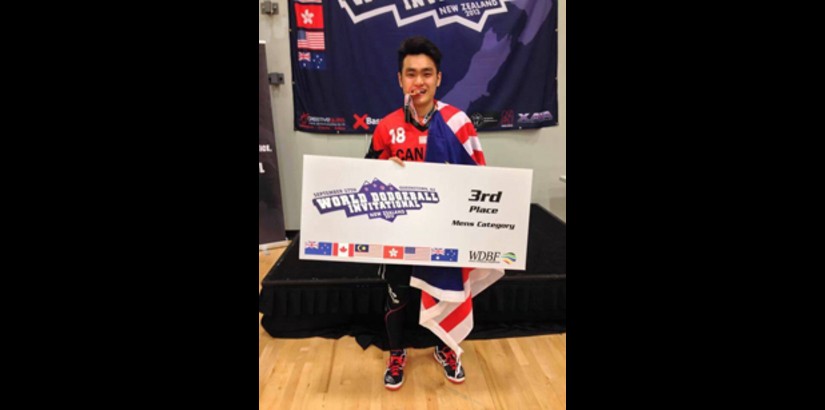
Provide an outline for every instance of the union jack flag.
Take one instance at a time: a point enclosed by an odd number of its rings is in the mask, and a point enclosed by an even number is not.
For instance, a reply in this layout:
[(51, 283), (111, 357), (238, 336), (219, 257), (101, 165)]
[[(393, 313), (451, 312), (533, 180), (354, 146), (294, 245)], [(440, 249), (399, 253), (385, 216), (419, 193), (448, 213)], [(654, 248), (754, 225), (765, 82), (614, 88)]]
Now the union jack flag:
[[(419, 324), (429, 329), (460, 356), (464, 353), (459, 345), (469, 334), (473, 327), (472, 298), (504, 276), (504, 271), (499, 269), (465, 268), (456, 268), (436, 266), (414, 266), (411, 277), (410, 286), (421, 289), (420, 319)], [(431, 117), (428, 135), (428, 142), (438, 142), (429, 144), (425, 156), (425, 162), (445, 163), (471, 165), (482, 165), (486, 163), (476, 131), (466, 114), (454, 107), (442, 102), (437, 102), (437, 112)], [(458, 249), (434, 248), (432, 252), (432, 261), (457, 261)]]
[(311, 53), (309, 52), (300, 52), (299, 50), (298, 55), (298, 61), (307, 61), (307, 62), (311, 61)]

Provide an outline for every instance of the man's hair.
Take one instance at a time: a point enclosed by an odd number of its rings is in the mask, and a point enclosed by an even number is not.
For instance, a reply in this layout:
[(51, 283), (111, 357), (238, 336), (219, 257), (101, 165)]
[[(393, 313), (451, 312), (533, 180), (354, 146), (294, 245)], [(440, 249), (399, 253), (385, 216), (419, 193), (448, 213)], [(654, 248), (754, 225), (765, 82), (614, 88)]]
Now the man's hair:
[(404, 40), (398, 50), (398, 72), (401, 73), (403, 69), (403, 60), (408, 55), (416, 55), (423, 54), (428, 56), (434, 61), (436, 68), (436, 72), (440, 72), (440, 65), (442, 54), (436, 45), (428, 39), (422, 36), (413, 36)]

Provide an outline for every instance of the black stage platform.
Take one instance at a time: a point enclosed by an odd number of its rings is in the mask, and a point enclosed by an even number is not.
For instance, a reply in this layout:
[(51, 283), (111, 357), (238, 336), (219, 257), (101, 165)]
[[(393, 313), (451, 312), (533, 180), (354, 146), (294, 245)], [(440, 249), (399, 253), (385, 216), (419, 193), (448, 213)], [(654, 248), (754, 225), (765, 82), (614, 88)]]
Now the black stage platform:
[[(259, 310), (263, 315), (261, 325), (273, 337), (288, 338), (319, 337), (338, 338), (347, 335), (353, 336), (364, 349), (371, 344), (386, 350), (386, 336), (383, 319), (386, 293), (386, 286), (377, 274), (378, 264), (343, 263), (303, 260), (298, 259), (301, 240), (298, 234), (263, 280), (259, 300)], [(474, 299), (474, 329), (467, 339), (484, 339), (559, 333), (566, 332), (566, 225), (539, 205), (531, 203), (526, 271), (505, 271), (505, 276)], [(418, 325), (418, 308), (421, 292), (413, 288), (413, 299), (406, 311), (405, 338), (409, 347), (422, 348), (436, 345), (437, 338), (428, 330)]]

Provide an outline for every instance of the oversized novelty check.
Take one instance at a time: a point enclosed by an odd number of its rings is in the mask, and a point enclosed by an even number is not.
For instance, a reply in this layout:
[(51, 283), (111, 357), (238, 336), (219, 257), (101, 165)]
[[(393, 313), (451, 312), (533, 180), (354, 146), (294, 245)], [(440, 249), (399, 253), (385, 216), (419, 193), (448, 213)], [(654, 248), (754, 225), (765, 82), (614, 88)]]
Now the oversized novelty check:
[(300, 259), (368, 263), (494, 268), (525, 270), (532, 177), (532, 170), (492, 167), (408, 162), (402, 167), (390, 161), (305, 155), (303, 164), (302, 207), (300, 234)]

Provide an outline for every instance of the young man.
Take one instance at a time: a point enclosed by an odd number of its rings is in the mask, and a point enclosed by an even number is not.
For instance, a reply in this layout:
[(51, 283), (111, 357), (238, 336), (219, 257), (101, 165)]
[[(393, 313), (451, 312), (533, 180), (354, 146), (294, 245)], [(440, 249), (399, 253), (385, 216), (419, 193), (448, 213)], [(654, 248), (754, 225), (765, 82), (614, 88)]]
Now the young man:
[[(404, 107), (392, 112), (380, 121), (373, 135), (371, 147), (365, 158), (389, 159), (403, 166), (403, 161), (477, 164), (486, 165), (475, 127), (467, 115), (457, 108), (435, 99), (436, 91), (441, 82), (442, 74), (440, 70), (441, 52), (431, 41), (417, 35), (403, 41), (398, 52), (398, 81), (405, 97)], [(384, 377), (385, 388), (396, 391), (403, 383), (403, 373), (406, 362), (406, 351), (403, 339), (404, 311), (410, 299), (411, 270), (409, 266), (389, 265), (380, 265), (379, 272), (388, 284), (388, 295), (385, 319), (390, 349), (390, 355)], [(461, 383), (465, 380), (464, 370), (455, 351), (440, 341), (434, 352), (434, 357), (441, 365), (448, 380), (455, 383)], [(428, 132), (430, 137), (438, 135), (437, 139), (429, 138), (430, 144), (438, 144), (437, 148), (431, 145), (431, 156), (427, 156)], [(449, 155), (443, 156), (449, 150)]]

